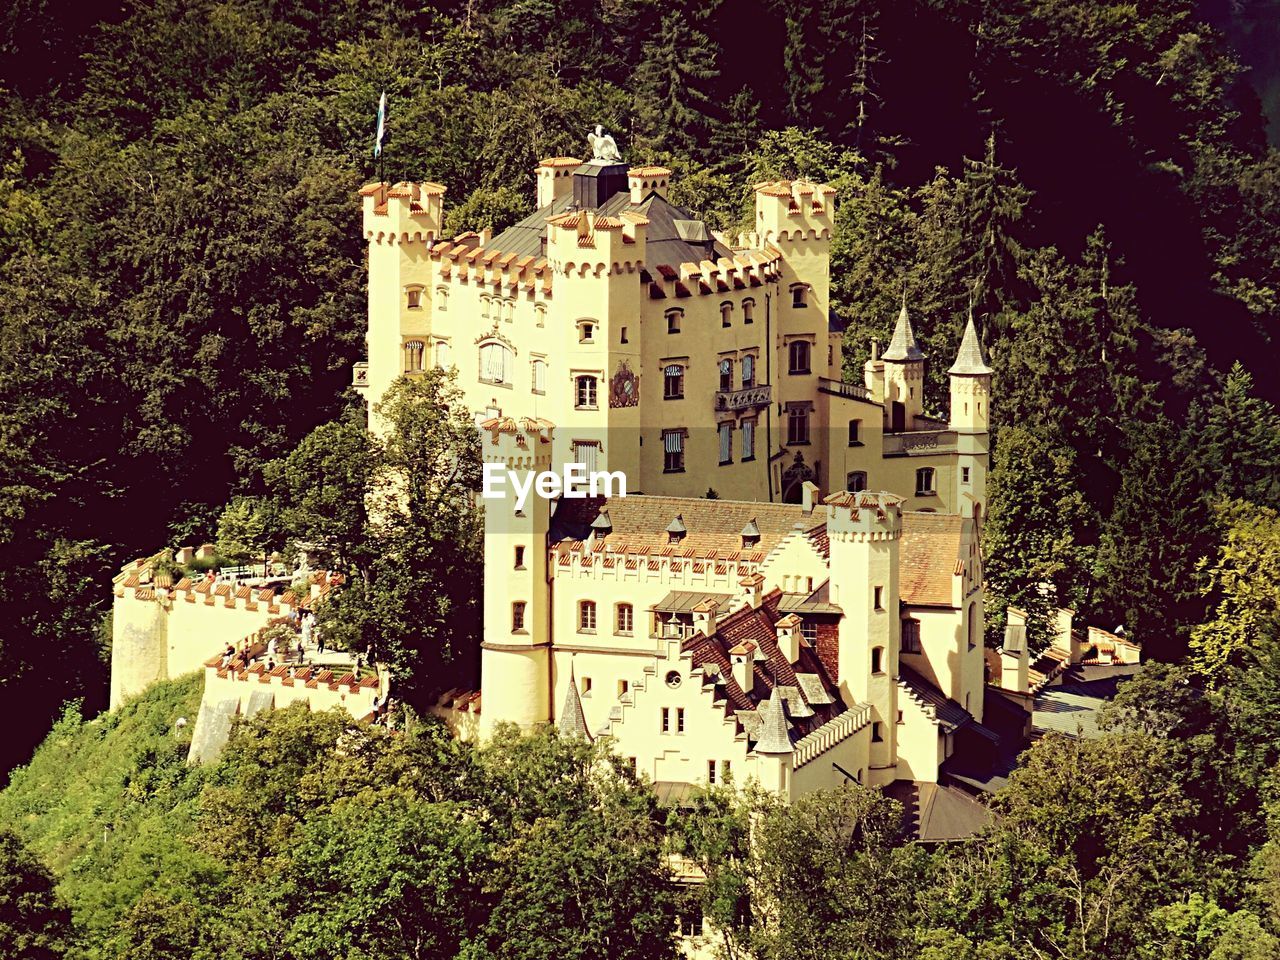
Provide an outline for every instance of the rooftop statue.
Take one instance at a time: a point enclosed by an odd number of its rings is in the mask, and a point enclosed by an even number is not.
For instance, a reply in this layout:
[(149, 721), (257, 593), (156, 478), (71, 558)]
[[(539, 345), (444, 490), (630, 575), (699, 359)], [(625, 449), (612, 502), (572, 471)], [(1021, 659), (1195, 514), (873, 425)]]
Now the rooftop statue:
[(607, 162), (622, 162), (622, 158), (614, 138), (604, 132), (602, 125), (596, 125), (594, 132), (588, 134), (587, 139), (593, 151), (593, 160)]

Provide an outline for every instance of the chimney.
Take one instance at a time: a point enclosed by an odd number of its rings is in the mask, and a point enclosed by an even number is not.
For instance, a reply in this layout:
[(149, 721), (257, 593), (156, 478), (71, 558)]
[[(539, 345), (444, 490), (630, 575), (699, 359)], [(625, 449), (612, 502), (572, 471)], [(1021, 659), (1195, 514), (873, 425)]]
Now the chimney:
[(597, 541), (603, 541), (612, 531), (611, 521), (607, 510), (604, 510), (593, 520), (590, 526)]
[(206, 543), (200, 546), (196, 552), (196, 557), (199, 559), (211, 559), (215, 557), (216, 551), (214, 545)]
[(764, 579), (760, 573), (752, 573), (741, 578), (738, 584), (744, 588), (744, 596), (750, 608), (758, 610), (762, 601), (762, 587)]
[(568, 157), (554, 157), (542, 160), (535, 169), (537, 188), (536, 202), (539, 210), (572, 193), (572, 173), (582, 162), (576, 158)]
[(1026, 635), (1025, 615), (1015, 608), (1010, 608), (1001, 652), (1001, 687), (1006, 690), (1023, 694), (1029, 693), (1029, 654)]
[(789, 664), (795, 664), (799, 661), (801, 634), (800, 630), (801, 620), (796, 614), (787, 614), (776, 623), (779, 649)]
[(750, 693), (753, 686), (754, 658), (756, 647), (755, 643), (751, 641), (743, 641), (729, 650), (733, 678), (744, 692)]
[(1064, 608), (1059, 608), (1056, 613), (1055, 624), (1056, 645), (1069, 653), (1069, 663), (1078, 664), (1081, 660), (1083, 651), (1082, 646), (1072, 627), (1074, 611)]
[(647, 198), (650, 193), (656, 193), (665, 199), (672, 171), (664, 167), (651, 165), (632, 168), (628, 170), (628, 182), (631, 204), (640, 204)]
[(812, 481), (804, 481), (802, 485), (802, 509), (805, 514), (812, 514), (815, 502), (819, 489)]
[(715, 613), (718, 606), (716, 600), (704, 599), (694, 606), (693, 611), (694, 629), (705, 636), (709, 636), (715, 631)]
[(179, 548), (176, 554), (176, 562), (181, 565), (187, 565), (191, 563), (195, 555), (195, 551), (193, 547), (189, 546), (184, 546)]
[(742, 546), (745, 549), (759, 545), (761, 536), (759, 528), (755, 518), (753, 516), (741, 530)]

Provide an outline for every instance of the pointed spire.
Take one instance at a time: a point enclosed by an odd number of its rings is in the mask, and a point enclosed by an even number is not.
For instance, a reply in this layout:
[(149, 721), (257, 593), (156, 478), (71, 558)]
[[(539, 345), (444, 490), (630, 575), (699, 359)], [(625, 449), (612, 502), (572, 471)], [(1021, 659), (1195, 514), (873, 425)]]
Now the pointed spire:
[(880, 359), (892, 362), (906, 362), (924, 360), (924, 355), (918, 345), (913, 333), (907, 309), (906, 290), (904, 285), (902, 300), (902, 304), (890, 345)]
[(989, 375), (994, 372), (986, 363), (982, 350), (971, 308), (965, 330), (955, 363), (949, 370), (948, 374)]
[(579, 737), (589, 741), (593, 739), (586, 724), (585, 716), (579, 695), (573, 669), (571, 665), (568, 687), (562, 710), (557, 725), (560, 735), (566, 737)]
[(791, 754), (794, 750), (789, 731), (789, 726), (777, 683), (775, 683), (769, 700), (757, 706), (757, 712), (760, 716), (761, 724), (758, 738), (755, 747), (755, 752), (759, 754), (780, 755)]

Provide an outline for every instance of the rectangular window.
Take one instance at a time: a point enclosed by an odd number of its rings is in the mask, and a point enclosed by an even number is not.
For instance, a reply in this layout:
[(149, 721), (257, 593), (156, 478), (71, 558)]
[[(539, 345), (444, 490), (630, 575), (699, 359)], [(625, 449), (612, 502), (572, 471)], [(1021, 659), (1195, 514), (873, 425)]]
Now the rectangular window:
[(916, 475), (916, 493), (918, 496), (923, 495), (929, 495), (934, 493), (935, 471), (932, 467), (917, 468)]
[(742, 358), (741, 365), (742, 376), (741, 381), (742, 388), (747, 388), (755, 386), (755, 365), (756, 361), (754, 355), (748, 354)]
[(721, 761), (721, 773), (722, 779), (726, 782), (729, 780), (731, 771), (731, 763), (728, 759)]
[(684, 435), (682, 431), (676, 430), (662, 432), (664, 455), (664, 473), (683, 472), (685, 464), (684, 457)]
[(522, 632), (525, 627), (525, 602), (516, 602), (512, 604), (512, 632)]
[(970, 472), (971, 468), (967, 466), (963, 466), (961, 469), (961, 479), (962, 483), (966, 484), (970, 483)]
[(855, 419), (848, 421), (848, 445), (852, 447), (861, 445), (859, 435), (860, 421)]
[(579, 632), (594, 632), (596, 628), (596, 604), (592, 601), (581, 601), (579, 605)]
[(669, 364), (664, 369), (664, 400), (684, 399), (684, 378), (685, 368), (678, 364)]
[(901, 648), (904, 653), (921, 653), (920, 626), (919, 621), (912, 619), (902, 620), (901, 629)]
[(792, 308), (805, 308), (807, 305), (807, 287), (803, 284), (797, 284), (791, 287), (792, 303)]
[(622, 326), (620, 330), (620, 343), (625, 344), (629, 342), (627, 334), (627, 326)]
[(546, 381), (547, 365), (545, 360), (540, 358), (535, 358), (532, 362), (532, 389), (534, 393), (541, 394), (545, 394), (546, 390)]
[(718, 430), (719, 434), (719, 465), (731, 464), (732, 460), (732, 434), (733, 426), (731, 422), (720, 423)]
[(789, 373), (793, 375), (804, 375), (810, 373), (810, 365), (811, 345), (808, 341), (796, 340), (789, 345), (788, 355), (789, 359)]
[(667, 332), (670, 334), (675, 334), (680, 332), (682, 316), (683, 312), (679, 310), (673, 310), (666, 313), (667, 325)]
[(623, 696), (629, 692), (629, 681), (624, 679), (618, 681), (617, 690), (619, 696)]
[(788, 412), (788, 444), (799, 445), (809, 443), (809, 412), (806, 406), (797, 405), (790, 408)]
[(621, 634), (631, 634), (633, 631), (633, 608), (631, 604), (619, 604), (617, 611), (617, 632)]
[(720, 309), (722, 320), (722, 327), (726, 328), (731, 326), (732, 309), (732, 303), (726, 302), (721, 305)]
[(421, 305), (421, 297), (422, 291), (418, 288), (413, 288), (406, 291), (407, 309), (420, 309)]
[(743, 301), (742, 305), (743, 315), (743, 324), (749, 324), (753, 323), (755, 302), (751, 298)]
[(580, 679), (580, 691), (582, 696), (586, 696), (590, 695), (592, 687), (592, 678), (585, 676)]
[(660, 712), (661, 720), (660, 727), (661, 733), (666, 734), (670, 732), (670, 709), (666, 707), (662, 707)]
[(593, 376), (578, 376), (576, 380), (576, 409), (597, 409), (598, 380)]
[(847, 480), (846, 487), (849, 492), (860, 492), (867, 489), (867, 474), (863, 471), (854, 471), (847, 474)]
[(755, 459), (754, 458), (756, 420), (744, 420), (741, 422), (742, 442), (742, 460), (746, 461)]
[(803, 621), (801, 625), (801, 636), (808, 641), (812, 645), (816, 644), (818, 631), (816, 622)]
[(435, 343), (435, 366), (439, 369), (448, 369), (450, 365), (450, 347), (448, 341), (440, 340)]
[(524, 569), (525, 551), (525, 547), (522, 545), (518, 545), (514, 547), (514, 569)]
[(572, 451), (575, 463), (581, 463), (589, 474), (597, 470), (599, 446), (596, 441), (572, 441)]
[(676, 708), (676, 732), (682, 735), (685, 731), (685, 708)]
[(708, 760), (708, 784), (713, 785), (717, 783), (717, 778), (716, 760)]
[(405, 373), (420, 372), (423, 368), (423, 360), (425, 345), (421, 340), (411, 340), (404, 343)]
[(883, 586), (874, 586), (874, 609), (877, 611), (881, 611), (884, 609), (883, 604)]

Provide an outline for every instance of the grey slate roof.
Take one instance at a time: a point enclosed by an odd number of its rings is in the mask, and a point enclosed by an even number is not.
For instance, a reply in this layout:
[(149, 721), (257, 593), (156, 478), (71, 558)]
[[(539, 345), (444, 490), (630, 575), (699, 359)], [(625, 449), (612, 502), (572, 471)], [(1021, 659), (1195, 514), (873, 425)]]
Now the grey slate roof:
[(1097, 720), (1100, 709), (1117, 694), (1118, 687), (1142, 668), (1138, 665), (1073, 667), (1063, 678), (1062, 682), (1045, 688), (1035, 697), (1032, 718), (1033, 730), (1039, 732), (1055, 731), (1087, 739), (1099, 736)]
[[(732, 257), (732, 250), (713, 238), (703, 223), (687, 210), (676, 206), (656, 193), (652, 193), (639, 204), (631, 204), (629, 192), (624, 191), (616, 194), (598, 209), (601, 214), (616, 216), (625, 211), (637, 212), (647, 217), (645, 262), (650, 265), (667, 264), (675, 266), (681, 263)], [(572, 210), (573, 201), (570, 194), (536, 211), (493, 238), (486, 248), (523, 256), (544, 257), (543, 239), (547, 230), (546, 219)]]
[(757, 754), (782, 755), (793, 753), (794, 749), (789, 732), (789, 727), (780, 691), (780, 685), (775, 685), (768, 701), (759, 705), (756, 712), (761, 715), (761, 729), (754, 749)]
[(974, 323), (972, 314), (970, 313), (955, 363), (948, 372), (952, 374), (985, 375), (993, 374), (993, 370), (986, 363)]
[(923, 360), (925, 356), (918, 345), (911, 327), (906, 304), (904, 299), (897, 321), (892, 339), (881, 359), (885, 361), (895, 362), (902, 362)]
[(913, 669), (900, 663), (899, 668), (899, 680), (916, 698), (933, 707), (937, 723), (949, 732), (962, 728), (970, 728), (979, 734), (995, 742), (999, 741), (999, 736), (981, 724), (964, 708), (950, 699), (924, 677)]
[(583, 709), (572, 669), (571, 668), (568, 686), (564, 703), (557, 725), (558, 731), (562, 736), (583, 738), (589, 741), (593, 739), (586, 723)]

